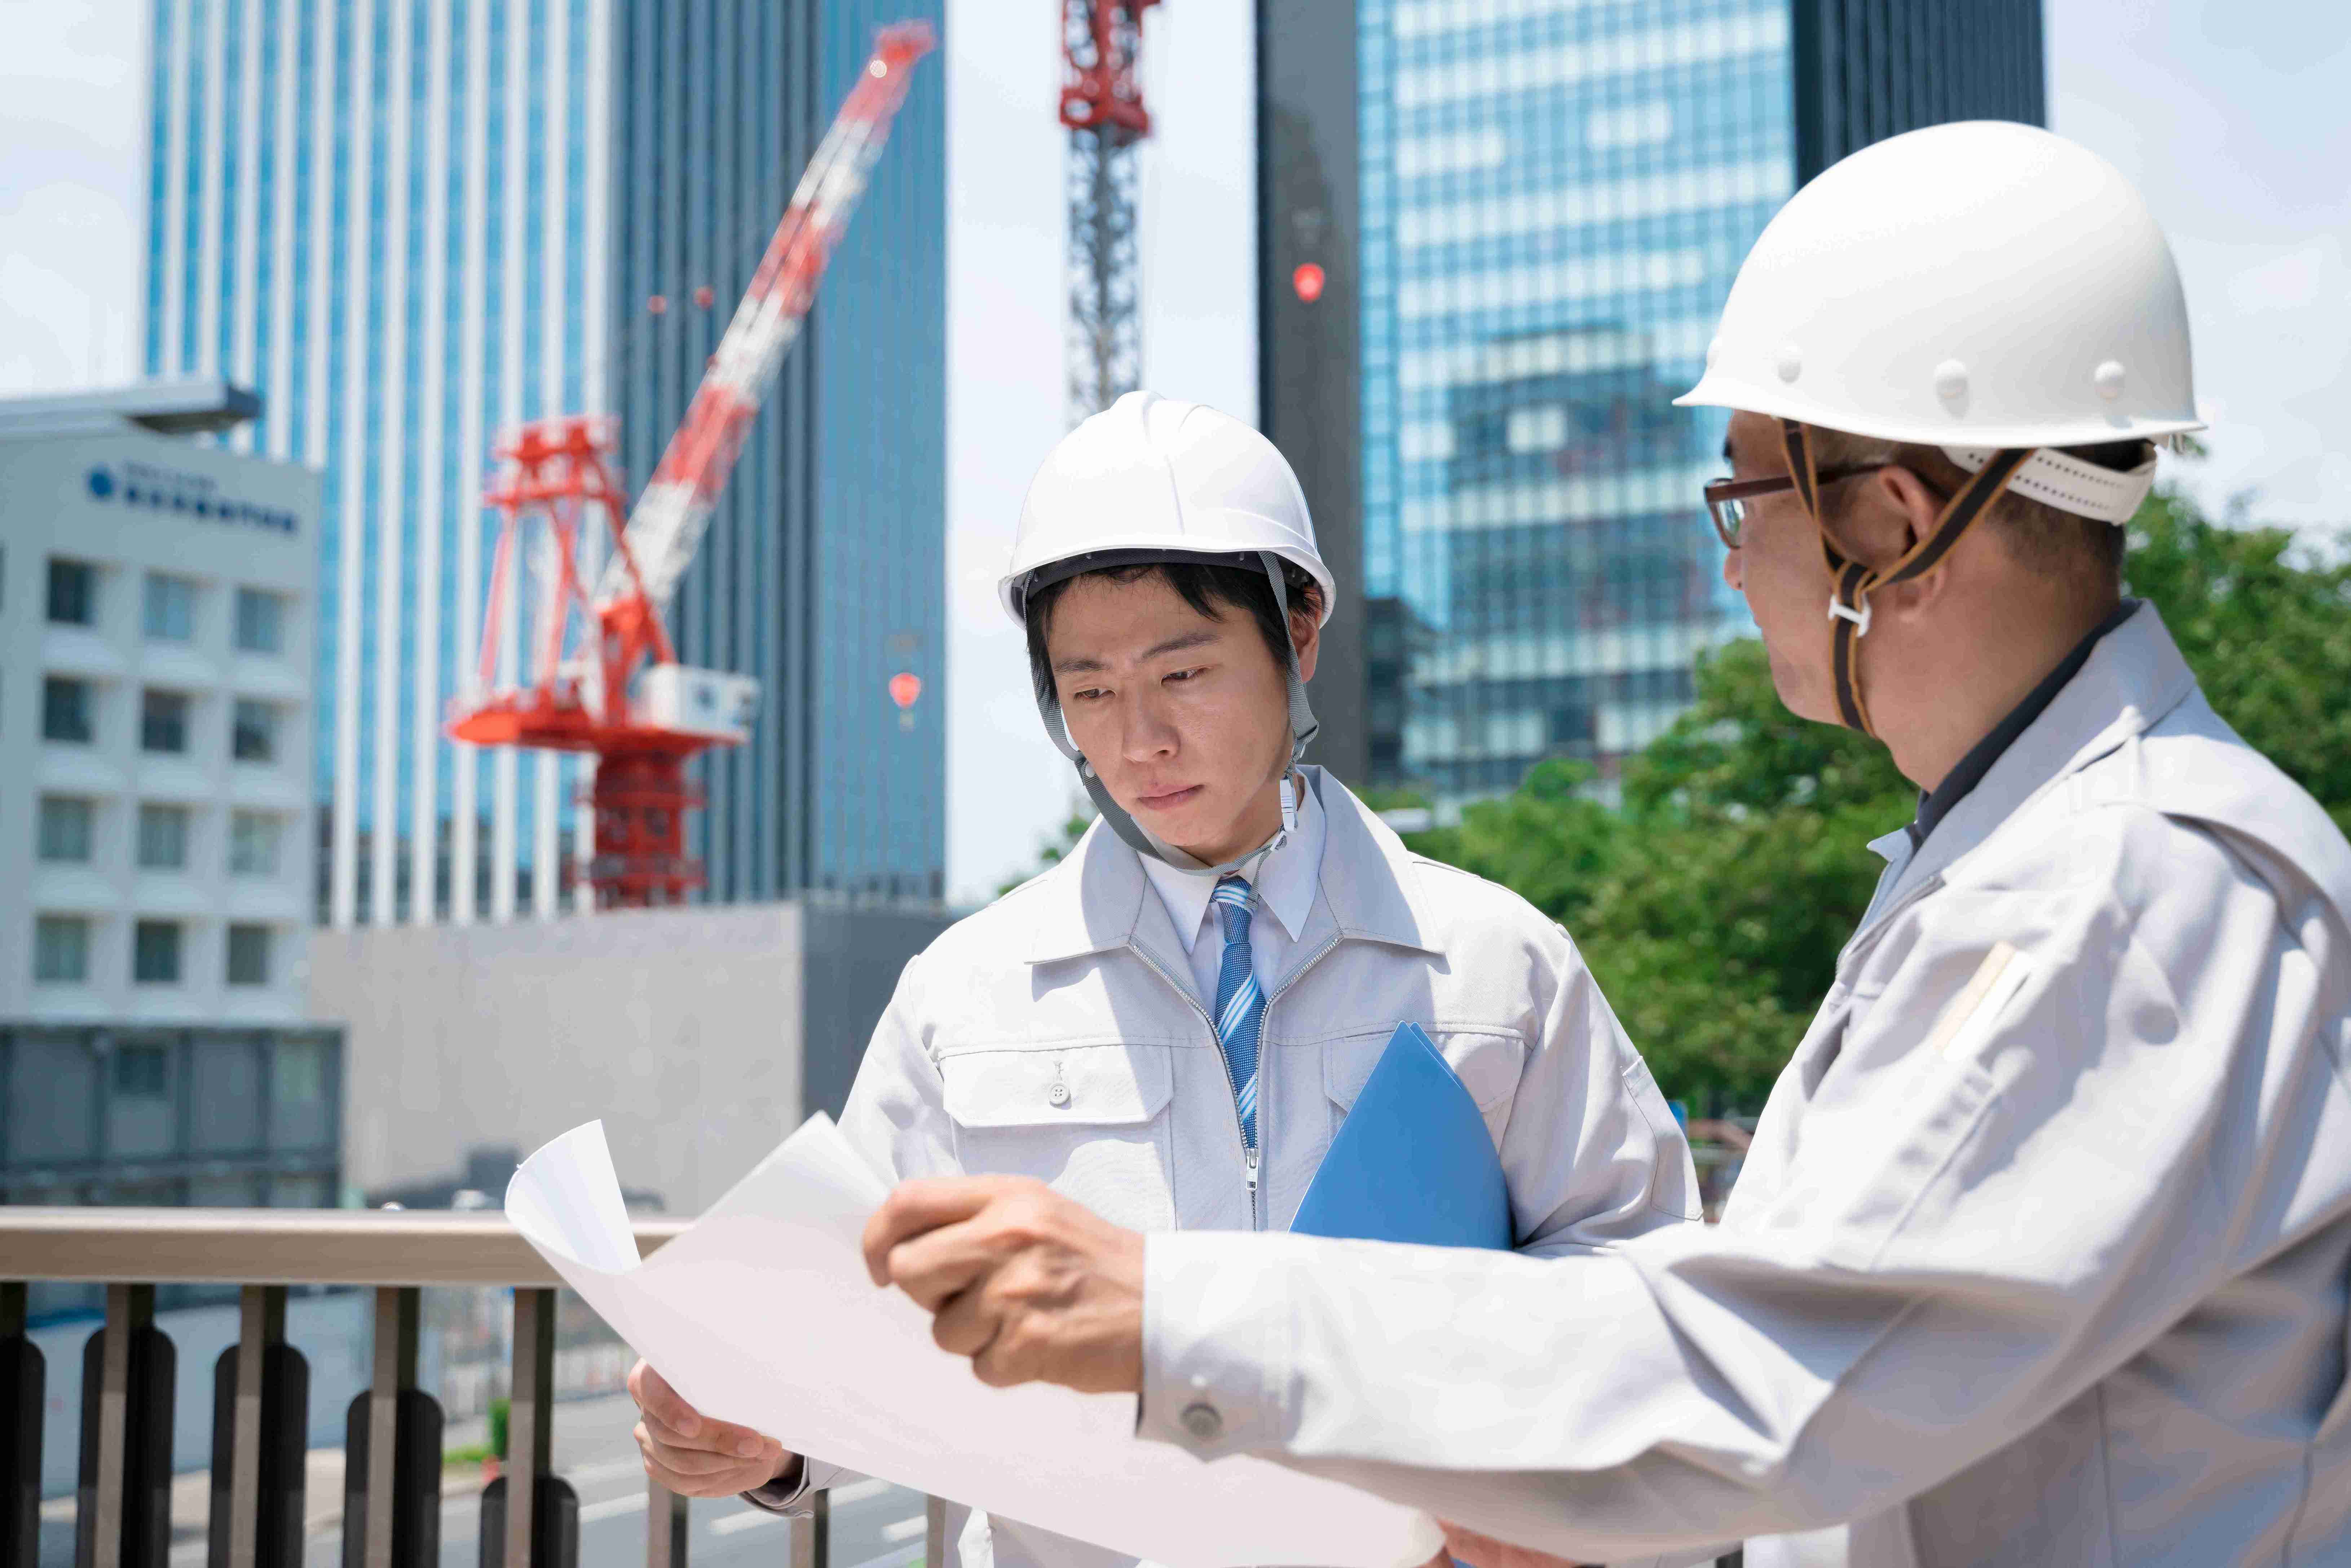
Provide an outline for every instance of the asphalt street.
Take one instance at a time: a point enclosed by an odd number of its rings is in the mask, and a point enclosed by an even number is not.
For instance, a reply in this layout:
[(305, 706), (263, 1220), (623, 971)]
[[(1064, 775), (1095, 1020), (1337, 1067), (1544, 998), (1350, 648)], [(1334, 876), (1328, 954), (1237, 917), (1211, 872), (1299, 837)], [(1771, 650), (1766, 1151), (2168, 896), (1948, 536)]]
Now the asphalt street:
[[(554, 1417), (555, 1469), (574, 1487), (580, 1500), (580, 1568), (637, 1568), (644, 1563), (648, 1490), (633, 1438), (634, 1405), (622, 1397), (560, 1404)], [(924, 1557), (925, 1509), (922, 1495), (875, 1480), (836, 1490), (831, 1497), (831, 1568), (909, 1568)], [(687, 1562), (693, 1568), (746, 1568), (789, 1563), (793, 1522), (731, 1499), (690, 1501)], [(307, 1511), (310, 1522), (304, 1568), (340, 1568), (340, 1455), (314, 1456)], [(478, 1568), (480, 1509), (477, 1481), (469, 1473), (453, 1470), (444, 1476), (440, 1568)], [(204, 1478), (190, 1474), (174, 1486), (172, 1568), (204, 1568)], [(73, 1532), (70, 1500), (54, 1500), (42, 1509), (41, 1568), (73, 1568)]]

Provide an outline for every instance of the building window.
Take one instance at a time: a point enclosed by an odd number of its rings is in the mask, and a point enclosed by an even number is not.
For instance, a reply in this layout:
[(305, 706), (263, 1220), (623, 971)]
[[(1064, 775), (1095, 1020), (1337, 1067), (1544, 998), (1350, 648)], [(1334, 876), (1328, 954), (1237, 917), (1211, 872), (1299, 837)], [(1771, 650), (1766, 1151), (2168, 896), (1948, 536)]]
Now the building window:
[(184, 754), (188, 747), (190, 698), (184, 694), (149, 689), (143, 693), (141, 717), (141, 747), (146, 752)]
[(266, 763), (273, 760), (277, 750), (277, 711), (271, 704), (252, 699), (237, 699), (233, 713), (232, 753), (237, 761)]
[(77, 983), (88, 980), (90, 924), (86, 917), (46, 915), (37, 918), (33, 978), (39, 983)]
[(161, 1044), (119, 1044), (111, 1053), (111, 1092), (119, 1099), (161, 1100), (168, 1093), (168, 1063), (166, 1048)]
[(89, 799), (45, 795), (40, 800), (37, 841), (39, 860), (52, 862), (86, 863), (92, 860), (94, 804)]
[(190, 814), (186, 807), (147, 803), (140, 807), (138, 838), (138, 863), (141, 868), (172, 870), (186, 868)]
[(226, 982), (233, 986), (263, 986), (268, 984), (271, 931), (266, 925), (232, 923), (227, 931)]
[(229, 871), (235, 876), (268, 876), (277, 874), (280, 865), (281, 821), (275, 816), (258, 811), (238, 810), (231, 814)]
[(143, 632), (148, 640), (185, 643), (193, 640), (196, 586), (192, 580), (170, 574), (150, 573), (144, 581)]
[(272, 654), (283, 652), (285, 603), (284, 596), (263, 590), (242, 587), (236, 590), (235, 614), (235, 645), (239, 651)]
[(42, 729), (44, 738), (51, 741), (88, 744), (93, 740), (95, 693), (91, 683), (69, 677), (47, 676), (44, 680)]
[(52, 559), (48, 563), (47, 591), (47, 619), (51, 623), (94, 626), (97, 619), (98, 569), (86, 562)]
[(176, 984), (181, 977), (182, 926), (176, 922), (154, 920), (138, 920), (134, 929), (133, 980), (139, 984)]

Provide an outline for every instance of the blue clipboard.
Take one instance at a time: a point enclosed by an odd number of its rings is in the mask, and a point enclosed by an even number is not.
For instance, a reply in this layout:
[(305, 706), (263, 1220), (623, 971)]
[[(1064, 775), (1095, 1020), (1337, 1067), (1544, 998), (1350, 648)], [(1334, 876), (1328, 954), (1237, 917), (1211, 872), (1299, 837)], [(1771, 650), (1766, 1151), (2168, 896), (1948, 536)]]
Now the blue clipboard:
[(1322, 1162), (1290, 1228), (1294, 1232), (1332, 1238), (1506, 1249), (1513, 1243), (1509, 1193), (1492, 1139), (1469, 1092), (1417, 1023), (1400, 1023)]

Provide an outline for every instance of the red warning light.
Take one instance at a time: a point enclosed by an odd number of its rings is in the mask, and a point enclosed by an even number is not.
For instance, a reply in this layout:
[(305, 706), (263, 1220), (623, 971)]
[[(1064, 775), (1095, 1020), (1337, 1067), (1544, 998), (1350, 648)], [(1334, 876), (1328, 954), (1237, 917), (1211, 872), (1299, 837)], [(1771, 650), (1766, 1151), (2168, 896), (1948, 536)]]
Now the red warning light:
[(1323, 292), (1326, 280), (1323, 267), (1311, 262), (1300, 265), (1294, 271), (1292, 279), (1295, 291), (1301, 300), (1310, 304), (1318, 300)]
[(914, 674), (902, 672), (891, 677), (888, 683), (888, 689), (891, 698), (902, 711), (910, 709), (918, 699), (924, 685), (921, 679)]
[(668, 302), (665, 297), (660, 294), (654, 294), (648, 297), (646, 308), (649, 314), (655, 316), (664, 315), (668, 307)]
[(694, 295), (695, 303), (698, 308), (708, 308), (714, 304), (715, 295), (713, 287), (708, 284), (696, 287)]

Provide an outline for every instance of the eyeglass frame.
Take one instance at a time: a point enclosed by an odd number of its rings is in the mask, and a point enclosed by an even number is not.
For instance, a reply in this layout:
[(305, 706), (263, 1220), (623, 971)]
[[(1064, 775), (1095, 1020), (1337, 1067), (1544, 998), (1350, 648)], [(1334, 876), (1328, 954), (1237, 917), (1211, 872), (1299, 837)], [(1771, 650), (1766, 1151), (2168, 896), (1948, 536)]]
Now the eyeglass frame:
[[(1740, 549), (1744, 518), (1735, 525), (1726, 522), (1723, 512), (1725, 507), (1783, 492), (1793, 492), (1797, 486), (1793, 476), (1784, 475), (1741, 481), (1726, 476), (1708, 481), (1701, 491), (1712, 526), (1727, 549)], [(1897, 465), (1888, 460), (1834, 469), (1818, 474), (1815, 478), (1816, 488)]]

